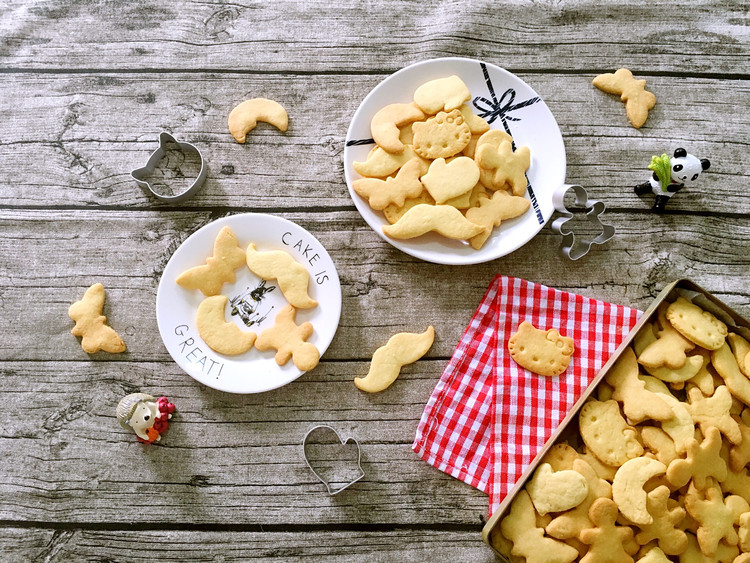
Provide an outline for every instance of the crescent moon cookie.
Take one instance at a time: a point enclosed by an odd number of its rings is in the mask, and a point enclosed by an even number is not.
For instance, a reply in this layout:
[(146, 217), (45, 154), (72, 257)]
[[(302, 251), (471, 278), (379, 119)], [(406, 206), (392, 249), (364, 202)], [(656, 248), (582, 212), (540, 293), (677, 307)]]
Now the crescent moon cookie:
[(283, 106), (277, 102), (266, 98), (253, 98), (245, 101), (236, 106), (230, 113), (228, 119), (228, 127), (230, 132), (237, 142), (244, 143), (246, 139), (246, 135), (256, 127), (258, 121), (267, 122), (283, 132), (287, 131), (288, 125), (288, 116), (286, 111)]
[(307, 269), (286, 252), (282, 250), (262, 252), (257, 251), (254, 243), (250, 243), (247, 249), (246, 256), (247, 265), (251, 271), (266, 281), (276, 279), (279, 287), (289, 303), (296, 308), (303, 309), (314, 307), (319, 303), (308, 295), (309, 275)]
[(256, 333), (243, 331), (235, 323), (225, 321), (225, 308), (228, 301), (227, 297), (222, 294), (205, 298), (199, 305), (196, 316), (196, 324), (200, 336), (211, 349), (221, 354), (228, 355), (238, 355), (248, 351), (253, 347), (256, 339)]
[(377, 112), (373, 117), (371, 121), (371, 134), (377, 145), (383, 148), (387, 153), (399, 153), (403, 151), (405, 146), (401, 141), (399, 127), (415, 121), (424, 119), (425, 115), (415, 104), (395, 103), (384, 107)]
[(613, 498), (621, 513), (632, 522), (636, 524), (651, 524), (654, 519), (647, 509), (647, 494), (644, 488), (645, 483), (653, 477), (664, 474), (668, 468), (658, 460), (646, 457), (638, 457), (627, 461), (620, 467), (615, 475), (612, 485), (612, 492)]
[(220, 230), (214, 243), (213, 256), (207, 258), (205, 265), (195, 267), (185, 271), (177, 277), (176, 283), (187, 289), (198, 289), (206, 296), (211, 296), (219, 294), (224, 283), (233, 283), (236, 278), (234, 271), (245, 263), (245, 251), (238, 246), (238, 241), (230, 227), (226, 226)]
[(117, 332), (108, 325), (106, 317), (102, 313), (105, 300), (105, 289), (101, 283), (96, 283), (87, 289), (82, 299), (71, 305), (68, 310), (69, 317), (76, 323), (71, 332), (74, 336), (81, 336), (81, 345), (84, 351), (91, 355), (101, 350), (111, 353), (119, 353), (125, 351), (126, 347), (122, 339)]
[(367, 375), (363, 378), (355, 378), (354, 383), (360, 390), (373, 393), (385, 390), (398, 378), (402, 367), (415, 362), (427, 353), (433, 343), (435, 334), (433, 327), (429, 326), (425, 333), (398, 333), (392, 336), (385, 345), (377, 349), (373, 355), (371, 365)]

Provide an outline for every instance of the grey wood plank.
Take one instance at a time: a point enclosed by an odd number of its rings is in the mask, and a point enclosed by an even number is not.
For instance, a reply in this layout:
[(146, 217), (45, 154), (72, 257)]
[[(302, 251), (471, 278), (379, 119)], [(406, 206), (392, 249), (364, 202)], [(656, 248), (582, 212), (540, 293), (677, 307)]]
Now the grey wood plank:
[(335, 563), (389, 561), (420, 562), (427, 561), (454, 561), (495, 562), (494, 554), (481, 540), (479, 531), (430, 530), (421, 528), (371, 531), (345, 530), (286, 531), (270, 532), (154, 530), (122, 531), (102, 531), (83, 529), (54, 530), (35, 528), (0, 528), (0, 546), (9, 559), (20, 561), (53, 561), (57, 562), (86, 560), (129, 561), (141, 556), (183, 561), (309, 561), (312, 557), (316, 561)]
[[(384, 76), (332, 75), (228, 75), (67, 75), (62, 80), (52, 75), (0, 75), (0, 111), (6, 118), (0, 124), (0, 207), (93, 206), (148, 209), (167, 207), (135, 184), (129, 172), (143, 165), (157, 145), (158, 131), (169, 130), (179, 139), (195, 143), (203, 152), (210, 172), (203, 190), (180, 207), (222, 207), (267, 210), (353, 206), (344, 181), (342, 154), (348, 125), (361, 100)], [(556, 117), (565, 140), (568, 164), (567, 181), (583, 185), (612, 208), (642, 210), (650, 208), (650, 198), (637, 199), (631, 187), (648, 179), (651, 154), (671, 153), (678, 145), (714, 163), (695, 189), (686, 189), (673, 199), (667, 209), (684, 212), (745, 214), (750, 212), (750, 201), (746, 196), (750, 170), (746, 154), (750, 138), (750, 81), (658, 76), (648, 82), (659, 98), (645, 126), (637, 131), (628, 124), (621, 101), (591, 86), (592, 75), (522, 73), (523, 77), (541, 94)], [(268, 96), (286, 104), (290, 117), (290, 130), (284, 134), (263, 123), (239, 146), (227, 132), (226, 117), (235, 103), (252, 96)]]
[[(386, 341), (392, 333), (402, 330), (421, 330), (433, 323), (438, 337), (430, 353), (432, 357), (449, 357), (494, 274), (502, 273), (644, 310), (663, 286), (678, 278), (689, 277), (747, 315), (750, 300), (745, 278), (750, 258), (750, 226), (745, 218), (679, 215), (656, 217), (651, 214), (609, 213), (603, 218), (618, 229), (614, 239), (576, 263), (558, 255), (559, 238), (547, 227), (519, 251), (492, 262), (470, 266), (448, 267), (416, 260), (385, 243), (351, 211), (319, 213), (301, 212), (279, 214), (309, 230), (331, 254), (342, 282), (343, 308), (338, 333), (325, 356), (326, 360), (359, 359)], [(102, 282), (109, 293), (104, 313), (126, 341), (129, 351), (111, 358), (120, 361), (171, 360), (159, 339), (155, 315), (156, 292), (162, 270), (178, 245), (200, 226), (219, 216), (210, 212), (84, 211), (5, 211), (0, 214), (0, 290), (3, 322), (0, 328), (0, 357), (16, 360), (81, 360), (87, 357), (69, 331), (73, 325), (66, 310), (93, 283)]]
[[(4, 398), (18, 407), (0, 413), (0, 476), (0, 520), (125, 525), (141, 521), (144, 506), (161, 506), (159, 524), (208, 525), (218, 523), (233, 525), (414, 524), (425, 525), (475, 524), (488, 513), (487, 496), (427, 465), (410, 449), (419, 419), (445, 362), (427, 360), (408, 367), (388, 392), (372, 395), (358, 391), (351, 380), (368, 369), (366, 363), (326, 363), (287, 386), (262, 394), (237, 396), (215, 391), (199, 385), (171, 363), (53, 362), (0, 362)], [(329, 496), (303, 462), (301, 442), (306, 432), (317, 423), (329, 424), (360, 441), (365, 478), (336, 496)], [(168, 395), (178, 408), (161, 444), (146, 446), (136, 442), (134, 435), (120, 427), (113, 414), (118, 401), (126, 394), (137, 391)]]
[(607, 69), (617, 65), (651, 72), (745, 74), (750, 43), (747, 32), (747, 4), (742, 1), (721, 2), (706, 0), (681, 5), (679, 17), (675, 17), (673, 5), (636, 0), (609, 5), (579, 2), (528, 3), (484, 1), (468, 3), (454, 1), (353, 3), (347, 5), (316, 0), (309, 2), (237, 3), (182, 1), (167, 6), (147, 0), (109, 4), (95, 11), (74, 0), (59, 2), (13, 0), (2, 10), (2, 55), (9, 69), (85, 68), (110, 69), (118, 68), (195, 69), (278, 72), (322, 72), (392, 70), (425, 58), (456, 55), (483, 58), (514, 69)]

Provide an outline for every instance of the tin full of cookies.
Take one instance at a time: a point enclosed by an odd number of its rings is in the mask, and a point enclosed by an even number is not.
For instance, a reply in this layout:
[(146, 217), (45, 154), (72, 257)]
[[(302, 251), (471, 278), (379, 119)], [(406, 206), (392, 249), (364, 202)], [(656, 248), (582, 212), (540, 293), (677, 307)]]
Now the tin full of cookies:
[[(605, 537), (617, 539), (615, 549), (635, 558), (642, 546), (652, 541), (666, 559), (694, 552), (710, 559), (728, 547), (739, 553), (750, 551), (745, 531), (729, 522), (750, 512), (750, 457), (743, 456), (750, 434), (750, 322), (690, 280), (682, 279), (669, 284), (654, 300), (494, 512), (482, 531), (483, 538), (504, 562), (526, 557), (528, 549), (543, 550), (569, 561), (595, 561)], [(589, 491), (573, 500), (579, 505), (549, 514), (549, 505), (558, 499), (554, 486), (575, 477), (570, 470), (582, 475), (575, 483)], [(688, 516), (696, 521), (697, 530), (683, 530), (677, 523)], [(603, 429), (613, 424), (619, 429), (617, 438), (609, 439)], [(725, 526), (716, 515), (727, 514)], [(602, 418), (616, 421), (601, 426)], [(633, 395), (638, 398), (635, 410), (632, 404)], [(616, 517), (628, 513), (629, 521)]]

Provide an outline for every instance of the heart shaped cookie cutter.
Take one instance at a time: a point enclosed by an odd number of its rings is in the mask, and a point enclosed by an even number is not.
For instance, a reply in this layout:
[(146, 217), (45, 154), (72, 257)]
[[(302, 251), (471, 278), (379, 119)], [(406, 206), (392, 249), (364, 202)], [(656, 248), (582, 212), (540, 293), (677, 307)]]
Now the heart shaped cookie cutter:
[[(329, 425), (325, 424), (319, 424), (309, 429), (302, 440), (302, 446), (304, 461), (312, 473), (325, 485), (329, 495), (333, 496), (344, 490), (363, 478), (365, 474), (361, 466), (361, 448), (359, 442), (354, 438), (349, 436), (343, 437), (336, 429)], [(314, 432), (321, 429), (328, 429), (334, 433), (342, 445), (352, 442), (357, 446), (357, 466), (360, 474), (354, 479), (349, 481), (337, 488), (332, 488), (330, 483), (325, 479), (313, 468), (308, 457), (307, 450), (307, 444), (309, 436)]]
[[(560, 250), (563, 255), (572, 260), (577, 260), (586, 255), (594, 244), (603, 244), (612, 238), (615, 233), (615, 228), (602, 223), (600, 218), (604, 214), (606, 207), (604, 203), (598, 200), (589, 199), (587, 191), (581, 185), (563, 185), (553, 193), (552, 199), (555, 210), (561, 214), (551, 225), (551, 229), (556, 233), (562, 236), (562, 240)], [(565, 196), (571, 190), (575, 195), (575, 208), (586, 209), (586, 217), (589, 222), (600, 230), (600, 234), (593, 238), (586, 238), (576, 235), (573, 229), (567, 224), (574, 216), (573, 212), (565, 206)]]
[[(199, 190), (206, 178), (207, 174), (207, 168), (201, 152), (193, 145), (189, 143), (177, 141), (170, 133), (165, 132), (161, 132), (158, 139), (159, 145), (149, 158), (145, 166), (131, 172), (131, 176), (140, 187), (147, 189), (157, 198), (163, 201), (172, 202), (180, 202), (186, 200)], [(200, 170), (194, 182), (185, 190), (175, 195), (166, 195), (158, 193), (146, 179), (154, 172), (160, 162), (166, 154), (166, 144), (173, 143), (179, 147), (179, 150), (186, 154), (191, 153), (196, 154), (200, 162)]]

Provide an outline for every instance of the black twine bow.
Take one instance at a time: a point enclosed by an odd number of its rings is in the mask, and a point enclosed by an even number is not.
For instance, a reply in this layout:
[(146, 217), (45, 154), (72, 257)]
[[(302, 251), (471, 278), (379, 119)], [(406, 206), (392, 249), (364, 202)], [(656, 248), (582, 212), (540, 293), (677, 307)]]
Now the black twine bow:
[(512, 88), (508, 88), (502, 95), (499, 100), (496, 95), (488, 72), (487, 67), (484, 63), (480, 63), (489, 92), (491, 99), (482, 96), (478, 96), (473, 99), (473, 104), (479, 112), (479, 116), (485, 119), (488, 123), (492, 123), (499, 117), (507, 133), (512, 136), (507, 121), (520, 121), (520, 118), (509, 115), (513, 111), (532, 105), (540, 101), (538, 96), (533, 97), (515, 104), (516, 91)]

